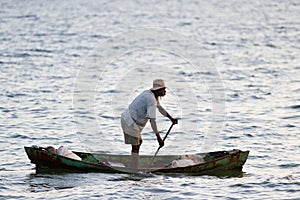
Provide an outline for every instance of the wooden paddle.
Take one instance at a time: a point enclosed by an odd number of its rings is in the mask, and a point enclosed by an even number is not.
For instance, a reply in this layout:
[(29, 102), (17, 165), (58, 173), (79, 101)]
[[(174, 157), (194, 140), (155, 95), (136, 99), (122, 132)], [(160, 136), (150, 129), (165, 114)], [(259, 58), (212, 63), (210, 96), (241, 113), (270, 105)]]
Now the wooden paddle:
[[(150, 171), (149, 170), (149, 166), (150, 167), (154, 159), (157, 155), (160, 149), (161, 148), (163, 147), (159, 146), (156, 152), (150, 161), (147, 167), (146, 172)], [(172, 124), (166, 134), (163, 139), (163, 141), (165, 141), (167, 137), (175, 123), (172, 123)]]

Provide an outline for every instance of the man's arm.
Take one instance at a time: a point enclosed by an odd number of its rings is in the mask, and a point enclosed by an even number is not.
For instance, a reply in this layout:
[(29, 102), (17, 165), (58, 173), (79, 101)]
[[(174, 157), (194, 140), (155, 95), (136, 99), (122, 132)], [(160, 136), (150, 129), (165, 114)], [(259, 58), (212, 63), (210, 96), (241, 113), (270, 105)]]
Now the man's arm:
[(178, 120), (173, 118), (174, 117), (170, 116), (168, 112), (159, 104), (157, 107), (159, 111), (163, 116), (167, 117), (171, 120), (173, 124), (177, 124), (178, 122)]
[(157, 138), (158, 144), (159, 142), (160, 147), (163, 147), (164, 146), (164, 142), (161, 137), (157, 128), (156, 120), (155, 118), (151, 118), (150, 121), (152, 129), (155, 134)]

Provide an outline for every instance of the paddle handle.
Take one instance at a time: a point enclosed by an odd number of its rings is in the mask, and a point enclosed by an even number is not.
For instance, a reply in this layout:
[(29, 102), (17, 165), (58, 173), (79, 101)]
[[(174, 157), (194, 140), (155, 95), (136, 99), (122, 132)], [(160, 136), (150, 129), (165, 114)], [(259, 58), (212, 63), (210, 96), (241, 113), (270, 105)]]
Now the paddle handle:
[(174, 125), (174, 124), (173, 122), (166, 134), (163, 139), (163, 141), (165, 141), (172, 128)]
[[(150, 161), (147, 167), (147, 171), (146, 169), (147, 173), (149, 171), (149, 167), (150, 167), (154, 159), (158, 153), (161, 147), (162, 146), (159, 146), (156, 152)], [(167, 137), (175, 123), (172, 123), (172, 124), (166, 134), (163, 139), (163, 141), (165, 141)]]

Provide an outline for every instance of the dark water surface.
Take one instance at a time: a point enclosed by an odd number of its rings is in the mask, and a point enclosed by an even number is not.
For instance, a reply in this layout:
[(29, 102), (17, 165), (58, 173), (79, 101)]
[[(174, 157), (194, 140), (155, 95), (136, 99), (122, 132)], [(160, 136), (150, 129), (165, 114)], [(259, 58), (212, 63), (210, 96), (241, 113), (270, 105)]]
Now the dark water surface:
[[(0, 199), (204, 199), (299, 199), (300, 195), (300, 58), (300, 4), (298, 0), (254, 1), (146, 1), (26, 1), (0, 1), (0, 148), (1, 155), (0, 174)], [(131, 148), (124, 144), (119, 123), (119, 115), (133, 97), (140, 91), (151, 86), (152, 79), (158, 76), (163, 77), (170, 86), (162, 103), (171, 114), (181, 117), (180, 123), (172, 131), (161, 154), (234, 149), (250, 150), (250, 155), (244, 167), (242, 175), (238, 177), (135, 175), (90, 173), (86, 174), (37, 174), (22, 148), (27, 145), (56, 146), (64, 145), (74, 150), (88, 150), (126, 154)], [(105, 59), (98, 55), (104, 41), (110, 41), (116, 50), (124, 48), (123, 43), (115, 43), (108, 39), (139, 28), (149, 27), (170, 30), (183, 35), (198, 45), (205, 53), (190, 56), (207, 56), (219, 71), (224, 89), (226, 100), (222, 130), (213, 136), (208, 134), (213, 109), (211, 91), (205, 79), (214, 74), (194, 72), (188, 61), (176, 55), (153, 49), (135, 49), (111, 61), (107, 73), (96, 61)], [(145, 130), (141, 154), (154, 154), (157, 146), (149, 126)], [(92, 104), (85, 101), (88, 97), (82, 93), (76, 96), (76, 88), (85, 89), (93, 82), (97, 83), (92, 98)], [(86, 82), (77, 78), (83, 70), (92, 70)], [(159, 117), (158, 128), (166, 130), (170, 124)], [(154, 41), (162, 35), (149, 36)], [(187, 48), (173, 41), (181, 49)], [(131, 93), (127, 93), (125, 88), (132, 88)]]

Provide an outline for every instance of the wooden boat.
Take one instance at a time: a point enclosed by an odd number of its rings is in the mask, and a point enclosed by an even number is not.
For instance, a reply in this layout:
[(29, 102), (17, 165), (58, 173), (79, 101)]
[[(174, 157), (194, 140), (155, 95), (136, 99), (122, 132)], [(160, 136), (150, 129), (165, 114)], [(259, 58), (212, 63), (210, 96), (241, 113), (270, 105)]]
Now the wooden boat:
[(81, 161), (50, 153), (42, 147), (33, 146), (31, 147), (24, 147), (29, 159), (36, 165), (37, 172), (53, 172), (57, 171), (68, 172), (91, 172), (114, 173), (130, 173), (143, 172), (147, 171), (153, 173), (163, 173), (174, 174), (181, 173), (191, 175), (215, 175), (222, 174), (226, 175), (226, 172), (230, 173), (230, 171), (241, 172), (242, 168), (248, 157), (249, 151), (243, 151), (235, 149), (228, 151), (220, 151), (205, 153), (194, 154), (200, 156), (204, 162), (192, 165), (180, 167), (175, 167), (171, 165), (172, 161), (177, 160), (181, 156), (175, 155), (164, 155), (156, 156), (150, 167), (148, 165), (153, 156), (151, 155), (140, 156), (139, 163), (139, 169), (135, 170), (128, 167), (130, 162), (130, 155), (116, 155), (108, 154), (88, 153), (72, 151), (82, 159)]

